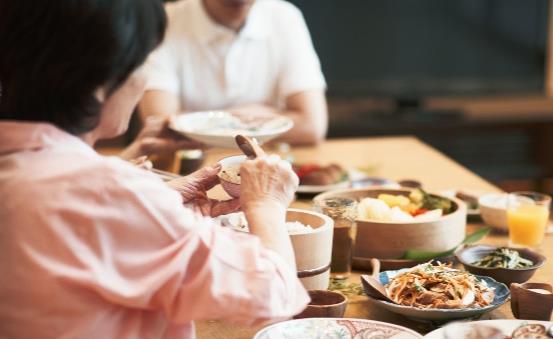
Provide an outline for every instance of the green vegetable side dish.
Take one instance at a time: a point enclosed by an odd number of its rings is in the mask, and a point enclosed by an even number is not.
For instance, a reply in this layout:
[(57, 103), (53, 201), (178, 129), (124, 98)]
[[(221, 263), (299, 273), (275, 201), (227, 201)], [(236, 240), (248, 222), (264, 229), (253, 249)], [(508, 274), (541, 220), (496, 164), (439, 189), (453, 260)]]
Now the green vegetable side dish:
[(417, 188), (410, 193), (409, 198), (412, 202), (420, 204), (423, 209), (429, 210), (442, 209), (444, 215), (451, 213), (453, 208), (452, 201), (449, 199), (431, 195), (427, 193), (423, 190), (419, 188)]
[(535, 264), (532, 261), (521, 257), (518, 251), (505, 248), (498, 248), (493, 251), (483, 258), (479, 260), (472, 263), (472, 265), (483, 267), (492, 268), (500, 268), (515, 269), (526, 268)]

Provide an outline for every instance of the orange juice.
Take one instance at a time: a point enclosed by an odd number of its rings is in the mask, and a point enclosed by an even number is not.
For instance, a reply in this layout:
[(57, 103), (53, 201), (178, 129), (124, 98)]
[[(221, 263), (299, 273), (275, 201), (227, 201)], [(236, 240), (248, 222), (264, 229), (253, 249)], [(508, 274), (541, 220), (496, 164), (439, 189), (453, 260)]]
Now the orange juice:
[(510, 240), (514, 245), (537, 246), (543, 241), (546, 226), (548, 221), (549, 211), (548, 206), (532, 205), (522, 205), (512, 209), (508, 209), (507, 214)]

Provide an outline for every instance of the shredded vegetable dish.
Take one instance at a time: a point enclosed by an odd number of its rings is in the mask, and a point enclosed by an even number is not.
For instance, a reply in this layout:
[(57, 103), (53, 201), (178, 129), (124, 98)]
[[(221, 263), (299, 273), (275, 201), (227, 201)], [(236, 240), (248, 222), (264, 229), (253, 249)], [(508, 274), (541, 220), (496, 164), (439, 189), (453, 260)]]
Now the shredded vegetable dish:
[(497, 248), (481, 259), (472, 263), (473, 265), (482, 267), (499, 268), (515, 269), (531, 267), (534, 263), (530, 260), (521, 257), (518, 251), (507, 248)]
[(386, 286), (387, 293), (397, 304), (422, 308), (454, 309), (465, 308), (475, 308), (484, 307), (491, 304), (494, 298), (494, 291), (486, 285), (485, 281), (480, 281), (472, 274), (455, 269), (443, 264), (433, 265), (430, 263), (426, 263), (414, 267), (394, 277)]

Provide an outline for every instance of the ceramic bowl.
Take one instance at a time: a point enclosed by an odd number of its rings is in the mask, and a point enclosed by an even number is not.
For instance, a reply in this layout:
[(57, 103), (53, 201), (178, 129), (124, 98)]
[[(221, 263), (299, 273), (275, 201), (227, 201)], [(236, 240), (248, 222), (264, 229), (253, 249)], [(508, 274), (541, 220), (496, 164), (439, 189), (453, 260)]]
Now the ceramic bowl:
[[(400, 259), (407, 250), (421, 250), (435, 252), (443, 252), (455, 247), (464, 240), (466, 229), (466, 205), (461, 201), (455, 198), (447, 198), (453, 202), (453, 211), (435, 220), (427, 221), (419, 220), (404, 222), (386, 222), (356, 219), (357, 233), (353, 257), (358, 258)], [(406, 189), (389, 189), (381, 188), (348, 189), (333, 191), (317, 195), (314, 199), (315, 203), (328, 198), (349, 198), (359, 201), (364, 198), (369, 197), (375, 198), (382, 193), (408, 196), (412, 190)]]
[[(221, 185), (227, 194), (234, 198), (240, 198), (240, 184), (234, 183), (224, 179), (219, 171), (219, 177)], [(233, 165), (237, 165), (242, 163), (248, 159), (245, 155), (236, 155), (234, 156), (226, 157), (218, 161), (222, 165), (221, 171), (223, 171), (227, 167)]]
[(497, 248), (497, 247), (482, 245), (465, 247), (457, 251), (456, 254), (458, 261), (462, 263), (466, 270), (473, 274), (488, 276), (509, 286), (512, 283), (522, 283), (527, 281), (533, 276), (537, 269), (543, 266), (546, 259), (543, 255), (526, 248), (522, 249), (516, 248), (509, 248), (518, 251), (523, 258), (531, 260), (534, 264), (533, 266), (526, 268), (512, 269), (502, 268), (480, 267), (472, 264), (472, 263), (481, 259)]
[(480, 214), (485, 224), (489, 225), (498, 230), (508, 231), (507, 220), (507, 195), (502, 193), (490, 193), (484, 195), (479, 198), (479, 202)]
[[(369, 300), (377, 305), (394, 313), (399, 314), (411, 319), (419, 321), (445, 322), (458, 319), (463, 319), (476, 317), (493, 310), (499, 307), (509, 300), (510, 294), (508, 287), (505, 284), (498, 282), (492, 278), (483, 276), (475, 276), (478, 280), (485, 281), (488, 286), (494, 289), (495, 294), (493, 302), (486, 307), (476, 308), (447, 309), (425, 308), (420, 308), (409, 306), (399, 305), (391, 302), (375, 299), (368, 296)], [(393, 277), (407, 269), (402, 270), (381, 272), (379, 275), (380, 282), (384, 285), (388, 284)]]
[(311, 299), (310, 303), (307, 306), (302, 312), (294, 317), (295, 319), (306, 318), (329, 318), (327, 317), (336, 318), (340, 318), (344, 315), (347, 303), (347, 298), (341, 293), (333, 291), (323, 290), (309, 290), (308, 292)]

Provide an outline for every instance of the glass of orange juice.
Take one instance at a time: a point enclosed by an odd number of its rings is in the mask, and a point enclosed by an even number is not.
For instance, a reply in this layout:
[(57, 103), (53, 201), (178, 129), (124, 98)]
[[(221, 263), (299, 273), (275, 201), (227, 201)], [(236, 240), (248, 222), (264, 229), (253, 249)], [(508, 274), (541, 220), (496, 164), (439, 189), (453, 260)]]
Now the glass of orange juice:
[(549, 195), (533, 192), (515, 192), (508, 195), (507, 217), (509, 232), (509, 238), (510, 246), (521, 247), (536, 247), (540, 245), (544, 237), (548, 222), (551, 199)]

